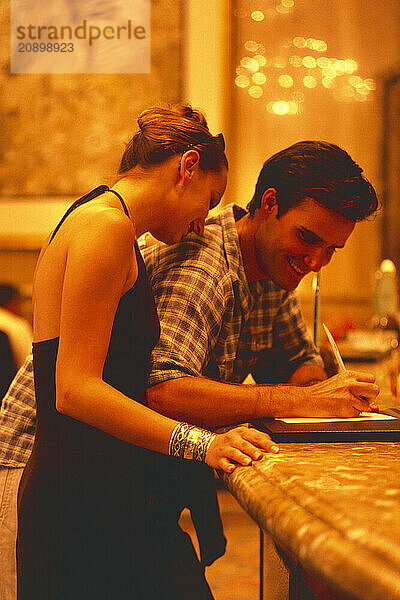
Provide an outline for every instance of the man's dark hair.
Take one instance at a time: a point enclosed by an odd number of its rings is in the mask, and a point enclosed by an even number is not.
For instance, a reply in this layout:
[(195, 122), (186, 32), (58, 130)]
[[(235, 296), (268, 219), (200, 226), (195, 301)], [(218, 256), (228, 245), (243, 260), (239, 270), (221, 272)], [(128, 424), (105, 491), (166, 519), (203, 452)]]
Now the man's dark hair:
[(257, 182), (254, 195), (247, 207), (252, 217), (257, 208), (261, 207), (261, 199), (265, 191), (269, 188), (275, 188), (277, 192), (278, 212), (279, 217), (305, 199), (310, 198), (327, 208), (339, 213), (349, 220), (355, 222), (363, 220), (377, 211), (378, 205), (377, 197), (374, 189), (370, 182), (362, 175), (363, 170), (355, 163), (348, 153), (336, 145), (321, 141), (301, 141), (275, 154), (264, 163)]

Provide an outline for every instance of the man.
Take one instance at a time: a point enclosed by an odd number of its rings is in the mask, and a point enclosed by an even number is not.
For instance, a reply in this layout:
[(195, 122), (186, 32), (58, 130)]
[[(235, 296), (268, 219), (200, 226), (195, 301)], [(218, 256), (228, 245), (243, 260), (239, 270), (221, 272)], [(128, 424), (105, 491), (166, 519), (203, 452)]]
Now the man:
[[(360, 397), (363, 384), (356, 381), (373, 382), (371, 376), (343, 374), (327, 380), (321, 360), (306, 330), (294, 290), (309, 271), (318, 271), (329, 262), (336, 249), (343, 248), (356, 223), (374, 213), (378, 207), (374, 188), (362, 175), (362, 171), (345, 151), (334, 145), (322, 142), (300, 142), (274, 155), (263, 166), (247, 213), (238, 207), (227, 206), (216, 216), (208, 219), (204, 237), (191, 236), (174, 247), (155, 246), (145, 255), (149, 276), (152, 281), (162, 327), (160, 342), (155, 349), (147, 394), (148, 404), (159, 412), (208, 427), (214, 427), (269, 416), (353, 416), (372, 405)], [(240, 384), (250, 372), (258, 383), (286, 382), (299, 386), (322, 381), (307, 388), (275, 386), (233, 386), (228, 384)], [(368, 398), (374, 386), (368, 385)]]
[[(204, 236), (192, 235), (173, 247), (156, 244), (143, 252), (155, 296), (161, 323), (161, 338), (153, 353), (147, 400), (150, 407), (172, 417), (209, 427), (225, 426), (267, 416), (352, 416), (374, 408), (378, 389), (372, 375), (343, 373), (327, 380), (322, 362), (307, 332), (294, 291), (305, 273), (316, 271), (329, 262), (336, 248), (343, 247), (358, 220), (362, 220), (376, 211), (377, 201), (373, 187), (361, 176), (361, 170), (344, 151), (334, 145), (318, 142), (302, 142), (284, 150), (265, 162), (248, 213), (238, 207), (226, 206), (218, 215), (208, 219)], [(17, 376), (4, 400), (0, 420), (0, 475), (8, 489), (13, 511), (3, 546), (13, 549), (15, 537), (15, 490), (33, 441), (35, 417), (32, 368), (29, 359)], [(9, 559), (3, 550), (2, 572), (9, 571), (10, 589), (14, 576)], [(239, 385), (250, 372), (260, 385)], [(292, 387), (275, 385), (287, 381)]]

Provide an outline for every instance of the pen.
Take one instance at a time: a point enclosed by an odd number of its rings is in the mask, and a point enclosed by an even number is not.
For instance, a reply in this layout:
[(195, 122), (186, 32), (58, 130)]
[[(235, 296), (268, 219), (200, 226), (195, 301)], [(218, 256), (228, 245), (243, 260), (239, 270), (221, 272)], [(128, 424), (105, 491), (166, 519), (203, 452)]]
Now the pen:
[(319, 301), (320, 279), (320, 271), (314, 275), (313, 283), (314, 295), (314, 343), (317, 348), (318, 344), (319, 331), (318, 333), (319, 325)]
[(323, 322), (322, 326), (323, 325), (324, 330), (329, 342), (336, 361), (339, 369), (339, 371), (346, 371), (346, 369), (338, 348), (336, 343), (332, 335), (327, 326)]
[[(323, 323), (322, 325), (329, 342), (340, 372), (347, 371), (345, 366), (339, 350), (335, 341), (332, 335), (327, 326)], [(370, 411), (375, 412), (379, 412), (379, 408), (377, 411), (374, 410), (373, 406), (370, 406)], [(360, 399), (367, 400), (366, 396), (360, 396)]]

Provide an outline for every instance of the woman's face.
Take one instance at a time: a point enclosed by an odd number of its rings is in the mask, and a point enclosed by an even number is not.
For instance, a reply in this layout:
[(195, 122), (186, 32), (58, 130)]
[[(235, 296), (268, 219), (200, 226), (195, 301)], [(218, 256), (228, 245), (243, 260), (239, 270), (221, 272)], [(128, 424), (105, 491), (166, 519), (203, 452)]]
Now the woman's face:
[(204, 223), (210, 209), (218, 205), (225, 191), (227, 183), (227, 169), (223, 166), (219, 172), (207, 171), (202, 171), (197, 164), (191, 165), (181, 164), (179, 168), (179, 178), (168, 199), (169, 215), (162, 227), (163, 231), (158, 231), (156, 237), (168, 244), (173, 244), (178, 242), (193, 231), (201, 235), (204, 231)]

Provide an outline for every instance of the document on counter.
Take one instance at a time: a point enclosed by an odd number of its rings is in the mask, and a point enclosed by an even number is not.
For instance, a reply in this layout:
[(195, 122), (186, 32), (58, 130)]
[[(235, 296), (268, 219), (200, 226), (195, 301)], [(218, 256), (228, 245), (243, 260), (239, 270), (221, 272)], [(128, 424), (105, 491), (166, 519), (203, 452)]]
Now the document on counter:
[(266, 432), (277, 442), (312, 442), (316, 443), (327, 442), (388, 441), (400, 441), (400, 420), (396, 415), (400, 413), (398, 409), (392, 408), (380, 413), (364, 412), (359, 417), (341, 418), (281, 418), (260, 420), (252, 424), (257, 428)]
[(361, 412), (359, 417), (338, 418), (340, 417), (331, 418), (276, 418), (275, 421), (280, 421), (286, 423), (318, 423), (341, 422), (362, 422), (368, 420), (372, 421), (385, 420), (391, 420), (396, 419), (396, 417), (380, 413)]

